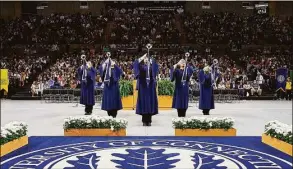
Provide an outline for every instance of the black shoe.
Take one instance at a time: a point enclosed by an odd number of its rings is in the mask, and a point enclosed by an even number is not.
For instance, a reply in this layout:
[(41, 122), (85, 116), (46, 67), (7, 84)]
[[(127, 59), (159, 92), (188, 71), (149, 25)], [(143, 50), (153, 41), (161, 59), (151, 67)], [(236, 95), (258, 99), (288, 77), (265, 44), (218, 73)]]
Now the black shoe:
[(151, 126), (151, 123), (146, 123), (146, 126)]
[(143, 123), (143, 126), (147, 126), (147, 123)]
[(85, 115), (91, 115), (93, 113), (91, 112), (86, 112)]

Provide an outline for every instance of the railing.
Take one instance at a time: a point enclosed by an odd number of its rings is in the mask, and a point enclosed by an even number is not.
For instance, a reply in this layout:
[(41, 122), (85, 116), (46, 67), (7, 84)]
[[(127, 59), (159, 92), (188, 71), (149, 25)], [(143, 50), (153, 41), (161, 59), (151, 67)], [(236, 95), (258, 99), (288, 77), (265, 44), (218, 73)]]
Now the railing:
[[(46, 103), (74, 103), (78, 104), (80, 99), (80, 89), (45, 89), (44, 91), (43, 89), (42, 100)], [(237, 89), (226, 89), (224, 90), (214, 90), (214, 98), (215, 102), (220, 103), (230, 103), (241, 100)], [(199, 99), (200, 91), (196, 90), (191, 90), (189, 93), (189, 102), (192, 103), (198, 103)], [(97, 103), (101, 103), (102, 99), (103, 91), (102, 89), (96, 89), (95, 92), (95, 100)]]
[[(213, 91), (214, 95), (214, 101), (218, 103), (231, 103), (237, 101), (241, 100), (240, 99), (239, 91), (236, 89), (227, 89), (221, 90), (217, 89)], [(200, 92), (199, 90), (190, 90), (189, 93), (189, 102), (192, 103), (197, 103), (199, 102)]]
[[(78, 104), (80, 100), (80, 89), (47, 89), (43, 90), (41, 98), (45, 103), (74, 103)], [(102, 98), (102, 89), (96, 89), (95, 92), (95, 101), (97, 102), (101, 102)]]

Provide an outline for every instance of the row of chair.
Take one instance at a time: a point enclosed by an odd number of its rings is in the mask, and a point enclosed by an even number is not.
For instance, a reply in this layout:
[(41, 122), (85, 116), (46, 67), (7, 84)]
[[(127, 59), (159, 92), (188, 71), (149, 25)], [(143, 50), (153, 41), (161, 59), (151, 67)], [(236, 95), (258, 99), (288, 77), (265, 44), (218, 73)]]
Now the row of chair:
[[(79, 102), (80, 94), (81, 94), (80, 89), (45, 89), (44, 91), (43, 89), (42, 100), (43, 100), (47, 103), (77, 103)], [(101, 101), (102, 95), (102, 89), (96, 89), (95, 92), (95, 98), (97, 102)]]
[[(77, 103), (79, 102), (80, 94), (80, 89), (45, 89), (44, 91), (43, 89), (42, 100), (43, 100), (48, 103), (52, 102), (55, 103)], [(216, 102), (219, 102), (230, 103), (234, 101), (240, 100), (239, 93), (238, 95), (238, 90), (233, 89), (227, 90), (214, 90), (214, 98)], [(191, 90), (189, 96), (189, 101), (192, 103), (197, 103), (199, 100), (200, 91), (196, 90)], [(103, 93), (102, 89), (96, 89), (95, 92), (95, 96), (96, 102), (101, 102)]]

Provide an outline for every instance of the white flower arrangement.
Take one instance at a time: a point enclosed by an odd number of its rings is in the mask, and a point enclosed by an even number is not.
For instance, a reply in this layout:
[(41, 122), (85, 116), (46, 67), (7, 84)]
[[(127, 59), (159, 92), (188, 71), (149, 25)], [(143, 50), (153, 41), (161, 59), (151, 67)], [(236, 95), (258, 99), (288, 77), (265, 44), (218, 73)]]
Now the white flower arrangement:
[(20, 138), (27, 135), (27, 127), (28, 127), (26, 123), (22, 122), (13, 121), (15, 122), (11, 122), (2, 127), (1, 126), (1, 131), (0, 144), (2, 145), (9, 142)]
[(204, 130), (213, 129), (225, 129), (227, 130), (233, 128), (235, 120), (229, 117), (220, 118), (218, 117), (191, 117), (187, 118), (183, 117), (177, 117), (179, 118), (174, 118), (172, 119), (173, 127), (176, 129), (206, 129)]
[(121, 129), (125, 129), (127, 127), (128, 123), (129, 122), (125, 119), (119, 118), (114, 118), (110, 116), (77, 116), (73, 117), (65, 118), (63, 127), (65, 130), (72, 129), (111, 129), (112, 131), (116, 131)]
[(270, 136), (278, 139), (288, 143), (292, 145), (293, 145), (293, 141), (292, 134), (293, 136), (292, 129), (292, 125), (285, 124), (280, 122), (276, 120), (275, 121), (271, 121), (266, 124), (265, 127), (265, 134), (269, 135)]

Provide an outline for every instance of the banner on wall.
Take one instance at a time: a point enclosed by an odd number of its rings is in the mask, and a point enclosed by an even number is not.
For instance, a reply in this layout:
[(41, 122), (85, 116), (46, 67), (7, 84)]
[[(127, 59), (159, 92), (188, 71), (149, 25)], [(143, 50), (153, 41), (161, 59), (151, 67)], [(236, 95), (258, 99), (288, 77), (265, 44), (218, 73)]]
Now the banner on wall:
[(281, 69), (277, 69), (276, 73), (276, 77), (277, 83), (276, 82), (277, 86), (276, 87), (277, 91), (281, 89), (281, 90), (285, 91), (286, 81), (286, 80), (288, 76), (288, 69), (284, 68), (279, 68)]
[(1, 86), (1, 90), (4, 89), (7, 93), (8, 91), (8, 86), (9, 82), (8, 73), (8, 69), (1, 69), (1, 77), (0, 75), (1, 79), (1, 83), (0, 81)]

